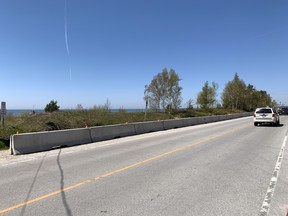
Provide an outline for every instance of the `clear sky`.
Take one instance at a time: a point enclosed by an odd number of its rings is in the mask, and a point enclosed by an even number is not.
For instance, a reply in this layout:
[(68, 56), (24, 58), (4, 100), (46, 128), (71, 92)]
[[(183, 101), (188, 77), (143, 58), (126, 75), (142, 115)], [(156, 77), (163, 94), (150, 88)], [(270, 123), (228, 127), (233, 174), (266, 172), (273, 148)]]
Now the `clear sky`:
[(60, 109), (73, 108), (79, 103), (85, 108), (90, 108), (96, 105), (103, 105), (108, 98), (113, 109), (145, 108), (145, 104), (143, 100), (144, 86), (150, 83), (154, 76), (161, 72), (165, 67), (174, 69), (181, 79), (183, 108), (190, 98), (196, 101), (197, 94), (201, 91), (205, 81), (218, 83), (219, 87), (218, 93), (220, 97), (225, 84), (234, 78), (235, 71), (245, 83), (254, 85), (257, 90), (265, 90), (279, 103), (288, 104), (288, 0), (114, 0), (0, 0), (0, 101), (6, 101), (8, 109), (42, 109), (52, 100), (57, 100)]

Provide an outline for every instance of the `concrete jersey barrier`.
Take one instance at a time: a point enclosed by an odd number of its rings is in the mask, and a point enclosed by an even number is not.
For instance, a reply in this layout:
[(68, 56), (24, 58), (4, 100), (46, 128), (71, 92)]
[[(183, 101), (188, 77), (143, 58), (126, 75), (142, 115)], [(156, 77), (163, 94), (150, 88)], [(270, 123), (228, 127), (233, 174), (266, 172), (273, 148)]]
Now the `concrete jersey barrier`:
[(120, 125), (121, 124), (117, 125), (105, 126), (91, 127), (90, 130), (92, 142), (101, 141), (111, 139), (120, 138), (120, 137), (136, 135), (134, 125), (130, 124), (126, 124)]
[(84, 128), (82, 129), (78, 129), (64, 130), (44, 132), (29, 133), (19, 134), (12, 135), (10, 139), (10, 152), (15, 155), (20, 154), (36, 152), (48, 150), (59, 147), (79, 145), (80, 144), (84, 144), (91, 143), (92, 141), (90, 136), (90, 132), (88, 128)]
[(100, 141), (128, 136), (171, 129), (202, 124), (226, 120), (244, 117), (253, 115), (250, 113), (239, 113), (241, 114), (223, 115), (215, 116), (195, 117), (182, 119), (170, 120), (156, 121), (136, 123), (112, 125), (110, 126), (102, 126), (87, 128), (65, 130), (41, 132), (31, 133), (17, 134), (10, 136), (10, 153), (14, 155), (30, 153), (50, 150), (57, 147), (72, 146)]

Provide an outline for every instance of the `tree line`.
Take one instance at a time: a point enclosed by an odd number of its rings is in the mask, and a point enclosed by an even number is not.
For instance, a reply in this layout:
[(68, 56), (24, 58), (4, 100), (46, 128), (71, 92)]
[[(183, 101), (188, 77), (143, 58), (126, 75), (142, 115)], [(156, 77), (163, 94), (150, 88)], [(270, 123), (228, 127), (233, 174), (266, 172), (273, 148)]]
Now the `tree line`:
[[(233, 79), (226, 84), (221, 95), (221, 101), (217, 101), (217, 96), (218, 84), (213, 81), (211, 86), (207, 80), (198, 95), (196, 101), (196, 105), (202, 109), (221, 108), (235, 110), (253, 111), (258, 107), (269, 106), (273, 107), (277, 105), (275, 100), (264, 90), (258, 90), (251, 84), (247, 84), (241, 79), (236, 72)], [(172, 69), (168, 70), (165, 68), (154, 77), (149, 85), (145, 85), (144, 94), (144, 99), (146, 103), (146, 108), (148, 107), (156, 111), (164, 110), (169, 112), (179, 110), (182, 102), (182, 96), (181, 96), (183, 88), (178, 84), (181, 80), (178, 74)], [(191, 98), (187, 104), (187, 108), (193, 108), (192, 101)]]
[[(204, 109), (221, 108), (235, 110), (253, 111), (258, 107), (262, 107), (266, 106), (275, 107), (277, 104), (267, 92), (263, 90), (258, 90), (251, 84), (246, 84), (236, 72), (233, 79), (226, 84), (221, 95), (221, 100), (217, 101), (218, 93), (218, 84), (214, 81), (210, 86), (208, 81), (205, 82), (201, 91), (197, 94), (196, 103), (197, 107)], [(163, 68), (162, 72), (153, 77), (149, 85), (145, 85), (144, 92), (144, 99), (146, 103), (146, 108), (156, 111), (163, 111), (171, 113), (180, 109), (183, 100), (181, 95), (183, 89), (179, 83), (181, 80), (178, 74), (172, 69)], [(45, 112), (49, 112), (58, 111), (60, 107), (57, 105), (57, 101), (51, 100), (49, 104), (46, 105)], [(189, 99), (187, 103), (187, 109), (193, 109), (193, 100)], [(109, 109), (111, 103), (107, 100), (105, 105), (101, 108)], [(78, 104), (76, 109), (83, 109), (82, 105)], [(98, 108), (95, 105), (94, 108)]]

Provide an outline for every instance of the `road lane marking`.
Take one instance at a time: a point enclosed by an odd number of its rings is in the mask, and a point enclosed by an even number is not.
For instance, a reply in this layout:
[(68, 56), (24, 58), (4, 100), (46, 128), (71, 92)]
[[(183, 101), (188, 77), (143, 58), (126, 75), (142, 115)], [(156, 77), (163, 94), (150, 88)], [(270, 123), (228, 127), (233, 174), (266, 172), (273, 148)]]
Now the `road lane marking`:
[(0, 210), (0, 214), (2, 214), (16, 209), (48, 198), (62, 193), (66, 191), (68, 191), (93, 182), (113, 175), (124, 171), (133, 168), (150, 162), (164, 157), (184, 150), (192, 147), (196, 145), (210, 141), (228, 134), (248, 127), (251, 125), (248, 126), (244, 126), (229, 130), (225, 132), (219, 133), (216, 135), (212, 135), (205, 138), (184, 146), (165, 153), (149, 158), (145, 160), (141, 161), (135, 163), (105, 174), (103, 174), (94, 178), (89, 179), (68, 187), (53, 192), (25, 202)]
[(282, 162), (284, 154), (285, 147), (287, 142), (287, 134), (285, 137), (279, 153), (276, 164), (274, 169), (273, 174), (271, 178), (270, 183), (265, 196), (262, 206), (260, 211), (259, 216), (267, 216), (269, 212), (272, 198), (276, 187), (279, 174), (281, 167)]

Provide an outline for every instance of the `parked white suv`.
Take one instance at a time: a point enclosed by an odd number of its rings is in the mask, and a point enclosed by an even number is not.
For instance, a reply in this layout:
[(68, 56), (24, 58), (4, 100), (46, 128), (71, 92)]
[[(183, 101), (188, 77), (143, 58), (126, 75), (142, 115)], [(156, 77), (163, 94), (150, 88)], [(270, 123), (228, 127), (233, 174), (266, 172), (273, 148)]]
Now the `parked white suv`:
[(269, 124), (278, 125), (280, 124), (280, 120), (279, 115), (276, 111), (275, 109), (268, 107), (264, 107), (260, 108), (257, 108), (254, 113), (254, 126), (257, 126), (261, 124)]

